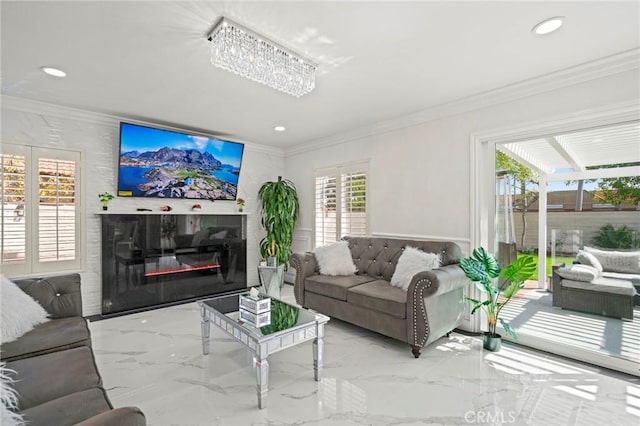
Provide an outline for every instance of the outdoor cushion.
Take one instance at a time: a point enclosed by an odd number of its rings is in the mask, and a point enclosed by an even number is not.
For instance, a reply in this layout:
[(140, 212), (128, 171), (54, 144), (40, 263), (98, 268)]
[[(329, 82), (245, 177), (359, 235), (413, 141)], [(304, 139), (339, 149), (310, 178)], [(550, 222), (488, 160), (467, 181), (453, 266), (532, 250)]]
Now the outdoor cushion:
[(6, 363), (8, 368), (15, 371), (16, 375), (11, 376), (16, 379), (14, 386), (19, 395), (18, 403), (21, 410), (25, 410), (69, 394), (101, 386), (101, 380), (95, 365), (93, 355), (89, 347), (84, 346), (71, 349), (10, 362)]
[(313, 275), (306, 278), (305, 285), (305, 290), (315, 293), (324, 295), (338, 300), (347, 301), (347, 290), (352, 287), (375, 280), (371, 277), (362, 275), (339, 276)]
[(581, 249), (576, 256), (576, 261), (581, 264), (589, 265), (596, 268), (599, 272), (603, 272), (603, 267), (596, 257), (591, 253), (587, 252)]
[(23, 410), (24, 419), (27, 421), (29, 426), (46, 425), (72, 425), (90, 418), (103, 412), (111, 410), (111, 406), (102, 388), (92, 388), (63, 396), (36, 406)]
[(561, 286), (566, 287), (587, 290), (591, 291), (623, 295), (632, 296), (636, 295), (636, 290), (630, 281), (626, 281), (618, 279), (600, 277), (591, 282), (577, 281), (565, 279), (561, 280)]
[(584, 250), (594, 255), (602, 265), (604, 271), (611, 272), (615, 272), (640, 274), (640, 250), (636, 251), (614, 251), (602, 250), (585, 246)]
[(70, 317), (53, 320), (40, 325), (24, 335), (19, 339), (15, 341), (2, 344), (0, 354), (3, 360), (10, 361), (76, 347), (85, 346), (90, 344), (90, 336), (86, 320), (81, 317)]
[(347, 294), (347, 302), (351, 304), (357, 305), (378, 311), (399, 318), (406, 318), (406, 314), (407, 292), (400, 288), (391, 286), (389, 282), (385, 280), (376, 280), (348, 289)]
[(635, 285), (640, 285), (640, 274), (616, 273), (618, 272), (604, 272), (602, 277), (609, 278), (615, 278), (630, 281)]
[(594, 267), (589, 265), (579, 264), (574, 264), (569, 266), (563, 267), (559, 267), (557, 270), (557, 274), (564, 278), (576, 281), (580, 281), (589, 282), (594, 280), (599, 277), (601, 273)]

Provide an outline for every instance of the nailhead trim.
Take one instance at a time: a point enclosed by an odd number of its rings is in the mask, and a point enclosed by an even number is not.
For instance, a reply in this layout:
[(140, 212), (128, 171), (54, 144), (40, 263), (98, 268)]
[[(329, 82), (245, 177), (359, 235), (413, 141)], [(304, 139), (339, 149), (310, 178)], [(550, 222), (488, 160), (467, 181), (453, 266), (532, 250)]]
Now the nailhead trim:
[[(422, 347), (426, 342), (430, 333), (430, 330), (425, 311), (424, 306), (424, 302), (423, 295), (425, 286), (420, 284), (427, 283), (425, 288), (430, 288), (432, 284), (429, 279), (420, 279), (416, 284), (414, 288), (414, 298), (413, 321), (414, 341), (414, 345), (418, 345)], [(422, 342), (418, 343), (417, 338), (417, 314), (416, 301), (419, 301), (420, 311), (421, 311), (425, 326), (425, 334), (424, 338)]]

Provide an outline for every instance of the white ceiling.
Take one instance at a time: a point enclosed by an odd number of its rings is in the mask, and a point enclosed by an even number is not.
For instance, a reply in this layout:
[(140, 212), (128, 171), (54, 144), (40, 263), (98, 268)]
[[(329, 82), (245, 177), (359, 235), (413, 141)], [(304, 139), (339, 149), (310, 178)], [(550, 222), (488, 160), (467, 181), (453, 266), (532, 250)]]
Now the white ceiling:
[[(371, 125), (640, 47), (640, 2), (558, 2), (456, 2), (414, 1), (362, 2), (298, 1), (294, 2), (120, 1), (1, 1), (2, 94), (102, 112), (284, 148)], [(293, 98), (210, 65), (207, 32), (222, 14), (308, 56), (320, 64), (315, 91), (301, 98)], [(558, 32), (542, 37), (531, 34), (531, 28), (542, 19), (559, 15), (566, 16), (566, 24)], [(60, 67), (69, 74), (64, 80), (48, 76), (38, 69), (45, 65)], [(288, 131), (279, 134), (272, 129), (276, 125), (285, 125)]]
[[(589, 169), (597, 168), (601, 166), (621, 165), (632, 163), (640, 164), (640, 120), (613, 125), (593, 128), (580, 131), (530, 140), (509, 143), (497, 146), (501, 151), (543, 174), (548, 174), (574, 172), (585, 172)], [(630, 170), (635, 175), (640, 168), (636, 167)]]

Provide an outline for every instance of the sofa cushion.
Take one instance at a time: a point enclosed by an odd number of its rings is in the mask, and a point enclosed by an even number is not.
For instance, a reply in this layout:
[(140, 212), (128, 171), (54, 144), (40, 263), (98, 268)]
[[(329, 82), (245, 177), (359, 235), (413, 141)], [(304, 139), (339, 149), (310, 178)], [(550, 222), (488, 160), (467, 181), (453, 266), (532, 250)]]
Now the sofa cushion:
[(603, 277), (608, 278), (612, 278), (630, 281), (635, 285), (640, 285), (640, 274), (619, 273), (615, 272), (603, 272)]
[(101, 386), (101, 379), (97, 371), (90, 347), (80, 347), (10, 362), (7, 363), (7, 368), (14, 370), (16, 379), (15, 388), (19, 395), (19, 405), (22, 411), (69, 394)]
[(0, 293), (2, 295), (0, 303), (1, 329), (1, 343), (14, 341), (40, 324), (49, 321), (48, 314), (40, 304), (22, 290), (13, 282), (0, 274), (0, 280), (1, 284)]
[(575, 264), (563, 267), (557, 268), (557, 274), (564, 278), (576, 281), (581, 281), (588, 282), (592, 281), (601, 276), (601, 272), (596, 268), (592, 266), (583, 264)]
[(22, 411), (23, 415), (29, 426), (46, 425), (72, 425), (90, 418), (108, 410), (112, 408), (103, 389), (99, 388), (93, 388), (72, 393), (38, 405)]
[(406, 312), (407, 292), (400, 288), (391, 286), (389, 282), (385, 280), (378, 280), (366, 283), (347, 289), (347, 302), (351, 304), (357, 305), (378, 311), (399, 318), (406, 318)]
[(579, 250), (576, 256), (576, 260), (578, 263), (588, 265), (598, 269), (599, 272), (603, 272), (603, 266), (593, 254), (583, 250)]
[(2, 344), (0, 354), (3, 360), (9, 361), (77, 347), (90, 345), (90, 333), (85, 319), (81, 317), (70, 317), (53, 320), (45, 323), (38, 326), (15, 341), (4, 344)]
[(305, 290), (315, 293), (320, 294), (336, 299), (346, 301), (347, 299), (347, 290), (352, 287), (374, 280), (372, 277), (355, 275), (347, 276), (337, 276), (313, 275), (305, 279)]
[(40, 278), (33, 278), (17, 280), (14, 282), (24, 291), (32, 297), (45, 309), (52, 319), (61, 318), (72, 316), (82, 316), (81, 283), (81, 278), (78, 273)]
[(590, 282), (578, 281), (563, 279), (560, 284), (564, 287), (587, 290), (591, 291), (630, 296), (632, 297), (636, 294), (636, 290), (630, 281), (601, 277), (600, 277)]
[(584, 250), (594, 255), (602, 265), (604, 271), (611, 272), (615, 272), (640, 274), (640, 250), (632, 251), (615, 251), (603, 250), (585, 246)]
[(315, 248), (315, 255), (318, 265), (320, 273), (324, 275), (337, 276), (353, 275), (357, 272), (346, 241), (340, 241), (330, 245)]

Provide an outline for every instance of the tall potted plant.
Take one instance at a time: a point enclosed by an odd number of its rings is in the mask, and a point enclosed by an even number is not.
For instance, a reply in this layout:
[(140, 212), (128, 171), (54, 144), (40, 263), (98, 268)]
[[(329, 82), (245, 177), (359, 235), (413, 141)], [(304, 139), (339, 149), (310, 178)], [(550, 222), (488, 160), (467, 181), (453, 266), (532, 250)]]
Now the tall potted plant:
[[(466, 297), (465, 299), (473, 305), (472, 314), (476, 313), (479, 309), (483, 309), (487, 315), (488, 331), (483, 334), (483, 347), (488, 350), (493, 351), (499, 350), (501, 346), (501, 335), (497, 334), (496, 329), (498, 320), (507, 333), (517, 339), (517, 332), (505, 321), (499, 317), (501, 311), (504, 307), (520, 289), (524, 287), (524, 282), (530, 278), (536, 269), (536, 263), (532, 256), (523, 256), (518, 258), (502, 270), (496, 258), (487, 252), (482, 246), (475, 249), (470, 257), (461, 259), (460, 265), (467, 277), (473, 281), (480, 290), (486, 294), (486, 299), (482, 300)], [(499, 277), (505, 280), (500, 284)]]
[(293, 233), (299, 215), (299, 203), (295, 186), (292, 182), (279, 176), (276, 182), (265, 182), (260, 189), (258, 195), (261, 204), (262, 224), (267, 233), (260, 243), (261, 256), (266, 259), (271, 253), (273, 256), (273, 247), (277, 247), (275, 254), (278, 265), (288, 265), (291, 254), (291, 248)]

